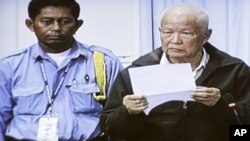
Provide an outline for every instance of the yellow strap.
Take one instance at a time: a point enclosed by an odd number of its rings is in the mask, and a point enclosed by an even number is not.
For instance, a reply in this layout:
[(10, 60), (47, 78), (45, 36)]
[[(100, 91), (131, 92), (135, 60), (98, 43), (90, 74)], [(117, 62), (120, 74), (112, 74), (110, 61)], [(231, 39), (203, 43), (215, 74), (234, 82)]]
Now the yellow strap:
[(94, 95), (95, 100), (99, 101), (103, 101), (106, 100), (106, 68), (104, 58), (104, 54), (102, 52), (96, 51), (94, 53), (94, 58), (95, 70), (97, 85), (99, 86), (100, 92), (98, 95), (95, 93), (94, 93), (93, 97)]

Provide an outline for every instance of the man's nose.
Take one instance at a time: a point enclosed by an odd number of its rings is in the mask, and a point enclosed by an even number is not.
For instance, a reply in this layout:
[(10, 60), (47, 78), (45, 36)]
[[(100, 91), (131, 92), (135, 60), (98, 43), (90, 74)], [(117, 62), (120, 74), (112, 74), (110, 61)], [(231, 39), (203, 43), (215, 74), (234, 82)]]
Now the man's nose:
[(52, 26), (52, 30), (60, 30), (61, 28), (61, 26), (59, 22), (58, 21), (54, 21), (56, 22), (53, 22)]
[(179, 33), (174, 33), (172, 39), (172, 43), (180, 43), (181, 42), (181, 38)]

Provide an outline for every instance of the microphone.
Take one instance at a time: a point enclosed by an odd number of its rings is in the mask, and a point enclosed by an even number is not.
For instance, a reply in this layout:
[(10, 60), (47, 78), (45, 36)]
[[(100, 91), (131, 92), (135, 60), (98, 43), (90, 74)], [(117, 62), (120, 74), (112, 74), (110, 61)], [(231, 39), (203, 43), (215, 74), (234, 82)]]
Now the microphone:
[(236, 104), (237, 103), (231, 103), (228, 105), (230, 109), (231, 108), (232, 108), (237, 120), (240, 125), (242, 124), (242, 123), (235, 108)]

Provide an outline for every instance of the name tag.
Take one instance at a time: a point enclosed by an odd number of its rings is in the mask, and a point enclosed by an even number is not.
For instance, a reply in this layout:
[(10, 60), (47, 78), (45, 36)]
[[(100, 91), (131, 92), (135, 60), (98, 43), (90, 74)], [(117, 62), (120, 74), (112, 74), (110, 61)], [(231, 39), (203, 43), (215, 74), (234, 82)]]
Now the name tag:
[(58, 118), (52, 117), (41, 117), (39, 120), (39, 126), (38, 130), (37, 139), (39, 141), (58, 141)]

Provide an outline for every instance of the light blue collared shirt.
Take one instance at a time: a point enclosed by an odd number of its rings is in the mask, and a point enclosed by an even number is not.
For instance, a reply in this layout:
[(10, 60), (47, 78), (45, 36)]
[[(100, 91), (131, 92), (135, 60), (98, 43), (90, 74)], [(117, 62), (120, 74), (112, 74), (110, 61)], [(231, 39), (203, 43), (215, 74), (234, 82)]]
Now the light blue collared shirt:
[(62, 75), (66, 66), (72, 61), (71, 65), (60, 90), (52, 106), (52, 117), (57, 117), (59, 121), (58, 123), (59, 135), (60, 140), (84, 140), (94, 138), (100, 134), (99, 121), (99, 116), (103, 106), (93, 98), (92, 94), (100, 91), (96, 83), (93, 56), (93, 50), (98, 50), (104, 53), (105, 57), (107, 80), (107, 92), (108, 92), (117, 75), (123, 68), (119, 60), (107, 49), (99, 47), (92, 47), (75, 42), (69, 54), (59, 67), (56, 62), (45, 53), (38, 44), (36, 44), (15, 54), (11, 55), (0, 60), (0, 140), (3, 140), (4, 133), (17, 139), (23, 139), (36, 140), (38, 127), (38, 122), (41, 117), (48, 114), (46, 111), (46, 107), (48, 103), (48, 97), (45, 89), (45, 85), (41, 70), (39, 58), (43, 60), (48, 80), (48, 84), (51, 92), (57, 87), (58, 81)]

